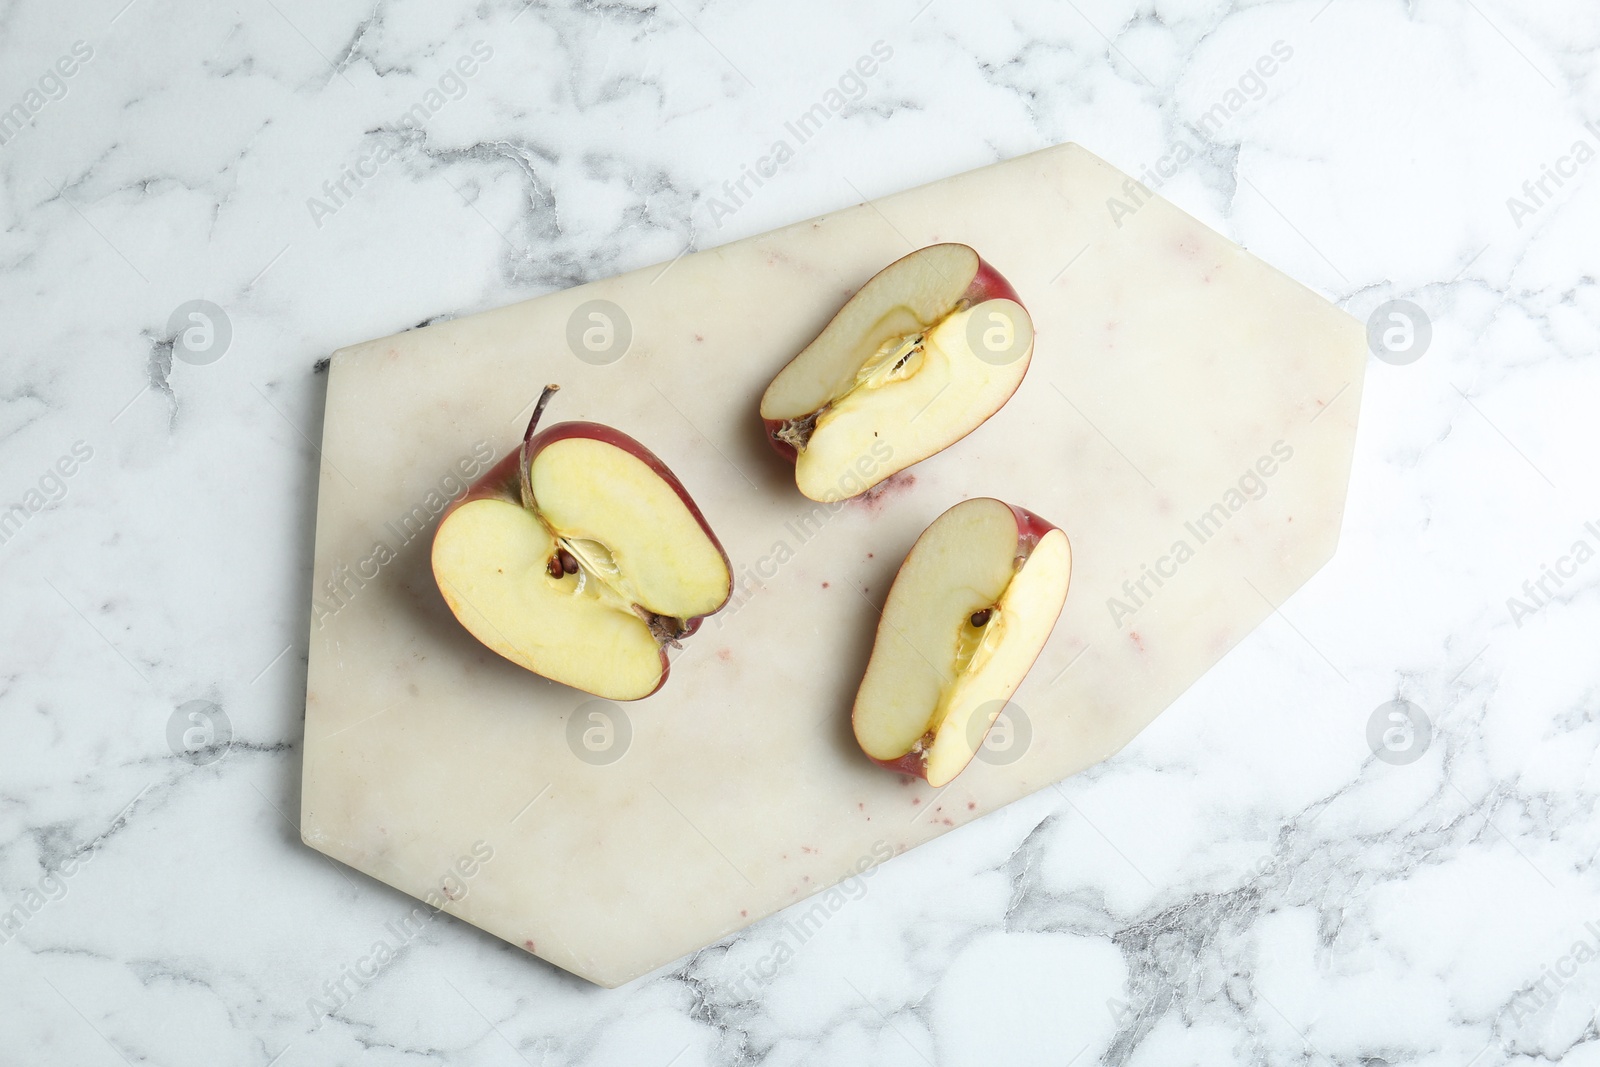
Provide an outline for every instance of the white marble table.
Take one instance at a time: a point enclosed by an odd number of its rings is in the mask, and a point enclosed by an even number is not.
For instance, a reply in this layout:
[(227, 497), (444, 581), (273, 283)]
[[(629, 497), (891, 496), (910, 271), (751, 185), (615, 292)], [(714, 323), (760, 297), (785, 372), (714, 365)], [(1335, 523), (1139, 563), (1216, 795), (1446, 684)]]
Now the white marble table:
[[(247, 0), (237, 8), (120, 0), (67, 7), (28, 0), (0, 9), (0, 573), (0, 1063), (513, 1064), (1423, 1063), (1599, 1063), (1600, 895), (1595, 874), (1600, 515), (1596, 362), (1600, 15), (1580, 3), (1392, 5), (1340, 0), (1246, 6), (1012, 3), (978, 23), (974, 5), (384, 5)], [(777, 914), (734, 938), (614, 991), (592, 987), (449, 917), (413, 919), (410, 899), (301, 846), (297, 824), (322, 380), (312, 365), (337, 346), (625, 271), (1068, 139), (1082, 143), (1363, 319), (1393, 299), (1414, 302), (1431, 321), (1420, 358), (1370, 363), (1343, 540), (1335, 560), (1116, 758), (890, 862), (803, 939)], [(1428, 717), (1408, 738), (1386, 718), (1399, 699)], [(187, 319), (193, 301), (210, 301), (213, 331)]]

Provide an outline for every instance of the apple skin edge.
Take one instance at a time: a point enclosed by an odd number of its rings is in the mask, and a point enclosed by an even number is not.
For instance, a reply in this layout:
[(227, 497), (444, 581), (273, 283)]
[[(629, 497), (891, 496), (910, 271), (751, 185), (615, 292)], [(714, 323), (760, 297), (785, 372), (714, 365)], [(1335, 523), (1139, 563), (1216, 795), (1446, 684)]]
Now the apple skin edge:
[(888, 770), (910, 777), (926, 780), (925, 749), (915, 749), (894, 760), (883, 760), (868, 756), (870, 761)]
[(1019, 568), (1031, 554), (1045, 534), (1060, 528), (1027, 509), (1008, 504), (1018, 522), (1019, 550), (1017, 564)]
[[(1026, 509), (1007, 503), (1017, 522), (1018, 536), (1016, 567), (1020, 569), (1044, 535), (1059, 527)], [(901, 756), (891, 760), (879, 759), (863, 753), (869, 761), (890, 771), (911, 777), (926, 780), (925, 748), (915, 748)]]
[(777, 454), (793, 465), (798, 459), (798, 454), (795, 448), (787, 442), (779, 439), (777, 435), (786, 420), (778, 420), (762, 419), (764, 434), (769, 444)]
[(1019, 294), (1004, 276), (990, 264), (980, 256), (977, 271), (962, 298), (962, 302), (969, 306), (993, 299), (1007, 299), (1022, 305)]
[[(967, 288), (957, 302), (946, 314), (959, 308), (972, 306), (993, 299), (1008, 299), (1025, 308), (1016, 290), (998, 270), (979, 256), (977, 269)], [(793, 465), (798, 459), (797, 450), (789, 443), (776, 436), (786, 420), (762, 419), (764, 435), (775, 452)]]
[[(731, 562), (724, 548), (688, 491), (665, 464), (650, 450), (631, 436), (606, 425), (584, 421), (571, 421), (548, 427), (527, 440), (525, 449), (530, 462), (545, 447), (561, 440), (576, 438), (594, 439), (617, 447), (643, 462), (674, 491), (720, 555), (729, 574), (729, 587), (722, 602), (705, 614), (683, 620), (685, 637), (693, 635), (706, 618), (725, 607), (731, 596), (733, 582)], [(521, 506), (521, 458), (524, 448), (518, 445), (468, 488), (467, 492), (447, 507), (441, 515), (436, 532), (456, 509), (480, 499), (501, 499)], [(660, 648), (662, 678), (648, 696), (660, 690), (667, 680), (670, 662), (664, 645)], [(436, 586), (441, 580), (435, 575)]]
[(501, 499), (521, 503), (518, 494), (519, 458), (518, 451), (514, 449), (471, 485), (466, 493), (446, 507), (440, 518), (440, 526), (455, 511), (466, 504), (479, 499)]

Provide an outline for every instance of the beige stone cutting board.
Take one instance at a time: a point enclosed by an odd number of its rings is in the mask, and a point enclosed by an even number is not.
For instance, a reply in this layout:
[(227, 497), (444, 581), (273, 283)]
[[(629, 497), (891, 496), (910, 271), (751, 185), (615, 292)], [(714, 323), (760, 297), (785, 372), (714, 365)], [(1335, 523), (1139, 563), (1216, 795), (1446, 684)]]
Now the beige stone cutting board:
[[(1348, 476), (1366, 351), (1360, 323), (1158, 198), (1114, 221), (1110, 197), (1130, 207), (1124, 175), (1077, 146), (1063, 145), (631, 274), (339, 351), (332, 361), (323, 444), (307, 701), (302, 829), (307, 844), (596, 983), (616, 986), (1115, 753), (1333, 554)], [(563, 385), (545, 421), (605, 421), (644, 441), (681, 477), (726, 545), (741, 587), (734, 603), (686, 644), (659, 694), (619, 709), (521, 670), (481, 648), (451, 617), (427, 566), (432, 517), (460, 476), (513, 448), (532, 402), (547, 380)], [(1037, 323), (1037, 350), (1022, 389), (988, 424), (871, 499), (815, 512), (763, 440), (756, 401), (772, 376), (876, 270), (915, 247), (938, 241), (969, 242), (1014, 283)], [(991, 747), (943, 792), (878, 769), (856, 750), (847, 717), (891, 578), (917, 533), (956, 500), (993, 495), (1045, 515), (1071, 537), (1075, 567), (1066, 611)], [(622, 308), (632, 333), (624, 356), (606, 365), (576, 357), (567, 340), (572, 316), (605, 332), (581, 305), (598, 298)]]

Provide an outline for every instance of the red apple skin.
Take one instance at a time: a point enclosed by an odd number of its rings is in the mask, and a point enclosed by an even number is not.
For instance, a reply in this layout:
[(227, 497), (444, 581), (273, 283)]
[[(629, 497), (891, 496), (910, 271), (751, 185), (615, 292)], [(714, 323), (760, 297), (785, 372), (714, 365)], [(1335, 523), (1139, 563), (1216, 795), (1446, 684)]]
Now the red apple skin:
[[(969, 307), (993, 299), (1007, 299), (1025, 307), (1014, 287), (990, 264), (980, 256), (976, 273), (958, 302), (944, 312), (946, 316), (958, 308), (964, 306)], [(783, 425), (784, 420), (763, 419), (764, 434), (773, 450), (790, 463), (796, 463), (798, 456), (796, 449), (776, 436), (778, 431)]]
[[(700, 627), (704, 619), (724, 607), (731, 597), (732, 569), (729, 557), (685, 487), (657, 456), (637, 440), (609, 426), (585, 421), (573, 421), (552, 426), (538, 432), (528, 443), (529, 463), (544, 447), (566, 438), (585, 438), (598, 440), (623, 450), (646, 464), (674, 490), (719, 553), (730, 576), (728, 593), (717, 607), (703, 615), (684, 620), (686, 637), (694, 634)], [(439, 529), (454, 511), (472, 501), (489, 498), (505, 500), (521, 507), (520, 446), (514, 448), (493, 467), (469, 487), (466, 493), (446, 508), (440, 519)], [(661, 679), (648, 696), (657, 692), (666, 681), (669, 669), (667, 650), (664, 645), (661, 649)]]
[[(1046, 533), (1059, 528), (1036, 514), (1015, 505), (1007, 504), (1016, 519), (1018, 529), (1017, 568), (1021, 567)], [(891, 771), (909, 776), (926, 780), (925, 749), (914, 750), (894, 759), (888, 760), (867, 756), (870, 761)]]
[(977, 271), (963, 298), (967, 305), (971, 306), (993, 299), (1007, 299), (1022, 305), (1019, 294), (1003, 275), (990, 264), (980, 257)]
[(914, 750), (894, 760), (882, 760), (868, 756), (870, 761), (893, 772), (916, 778), (926, 779), (925, 750)]
[(502, 499), (520, 504), (518, 450), (513, 448), (511, 452), (500, 460), (487, 472), (468, 487), (466, 493), (447, 506), (440, 519), (440, 526), (456, 510), (472, 501), (489, 498)]
[(785, 420), (775, 420), (763, 419), (764, 433), (770, 446), (782, 457), (787, 461), (792, 464), (797, 462), (798, 454), (795, 448), (785, 441), (779, 439), (777, 432), (783, 425)]
[(1056, 525), (1025, 509), (1008, 504), (1017, 520), (1019, 535), (1019, 565), (1029, 557), (1044, 535), (1051, 531), (1059, 529)]

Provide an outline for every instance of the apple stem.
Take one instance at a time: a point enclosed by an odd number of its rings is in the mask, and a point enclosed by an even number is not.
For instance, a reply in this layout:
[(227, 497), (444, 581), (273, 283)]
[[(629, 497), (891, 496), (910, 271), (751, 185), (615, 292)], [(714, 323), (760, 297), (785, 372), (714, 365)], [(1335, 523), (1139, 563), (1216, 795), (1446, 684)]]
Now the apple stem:
[(519, 480), (522, 503), (525, 508), (534, 509), (534, 502), (530, 478), (530, 461), (529, 444), (535, 433), (542, 415), (553, 394), (561, 388), (556, 384), (547, 384), (534, 408), (530, 421), (525, 431), (519, 454)]

